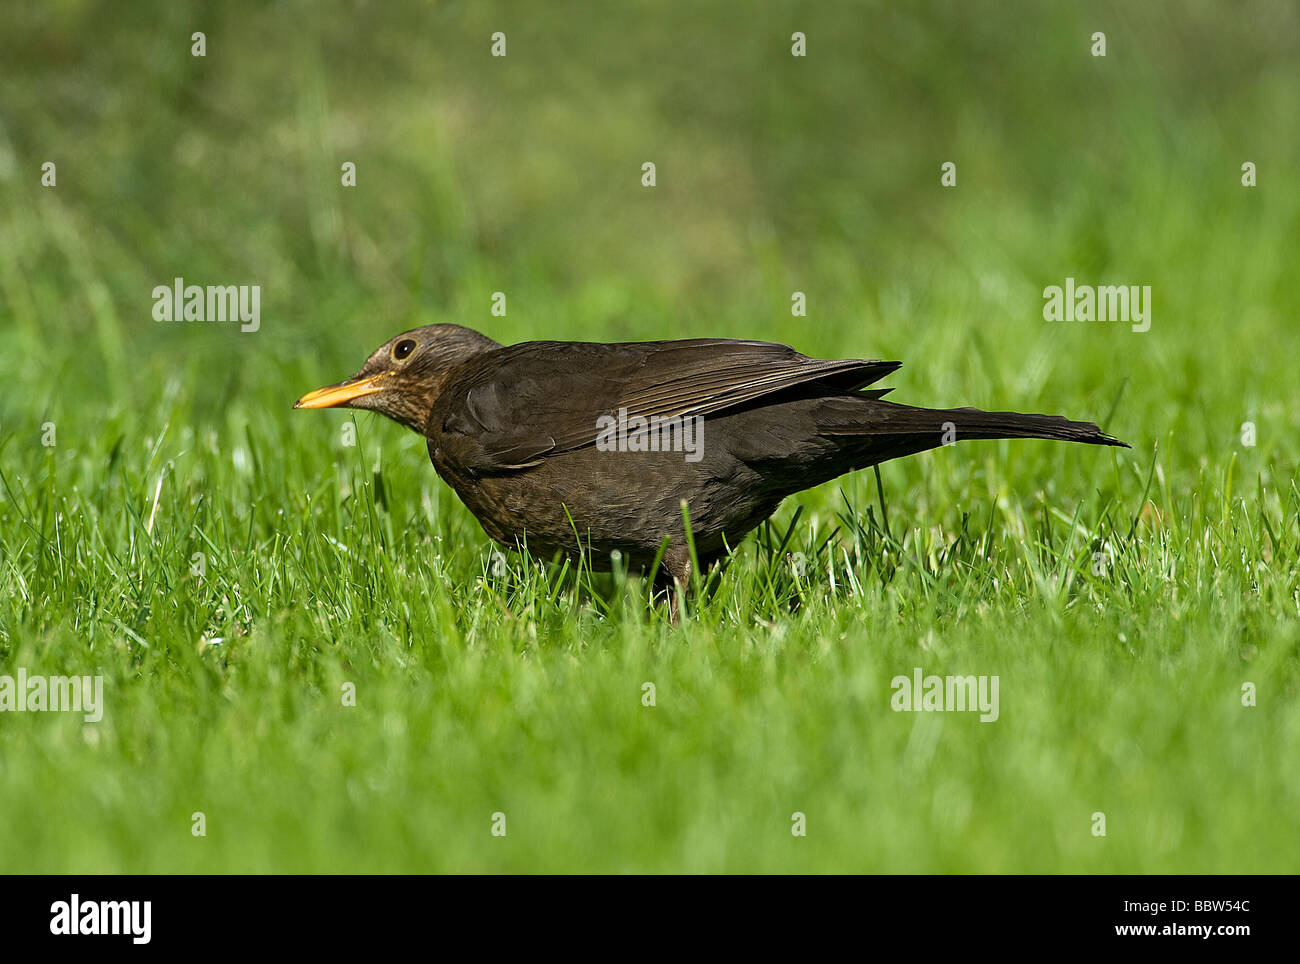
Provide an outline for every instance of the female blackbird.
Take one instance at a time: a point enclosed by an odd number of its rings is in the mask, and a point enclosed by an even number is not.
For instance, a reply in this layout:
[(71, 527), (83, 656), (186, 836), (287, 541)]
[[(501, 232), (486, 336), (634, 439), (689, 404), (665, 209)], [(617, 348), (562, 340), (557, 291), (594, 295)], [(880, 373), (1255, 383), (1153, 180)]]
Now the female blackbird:
[(901, 365), (894, 361), (812, 359), (778, 343), (722, 339), (621, 343), (531, 342), (505, 347), (465, 327), (440, 323), (403, 332), (376, 350), (353, 378), (303, 395), (294, 408), (346, 407), (376, 411), (426, 436), (432, 463), (495, 541), (547, 558), (584, 552), (592, 569), (609, 569), (611, 552), (619, 551), (634, 571), (660, 561), (656, 584), (684, 586), (691, 571), (682, 504), (686, 504), (697, 560), (706, 569), (773, 513), (785, 497), (845, 473), (961, 439), (1038, 438), (1124, 446), (1091, 424), (1045, 415), (919, 408), (880, 400), (890, 389), (863, 390)]

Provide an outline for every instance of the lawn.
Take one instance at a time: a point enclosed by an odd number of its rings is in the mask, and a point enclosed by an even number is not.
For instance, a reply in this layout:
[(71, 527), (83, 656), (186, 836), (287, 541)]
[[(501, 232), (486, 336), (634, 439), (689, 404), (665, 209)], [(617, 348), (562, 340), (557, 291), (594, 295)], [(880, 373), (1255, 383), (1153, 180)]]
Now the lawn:
[[(1294, 873), (1300, 865), (1300, 288), (1300, 13), (1292, 3), (959, 4), (635, 3), (616, 8), (523, 4), (118, 4), (86, 1), (0, 7), (0, 676), (102, 675), (103, 720), (68, 713), (0, 712), (0, 871), (48, 873), (285, 872), (775, 872)], [(967, 442), (847, 476), (789, 500), (671, 625), (641, 578), (561, 568), (497, 549), (431, 467), (422, 438), (374, 415), (290, 410), (299, 394), (353, 373), (373, 348), (403, 329), (441, 320), (475, 327), (499, 341), (743, 337), (785, 342), (812, 356), (900, 359), (893, 398), (912, 404), (1055, 413), (1097, 422), (1130, 450), (1034, 441)], [(1044, 321), (1044, 289), (1064, 282), (1151, 287), (1151, 327)], [(153, 320), (153, 290), (184, 283), (260, 286), (260, 325)], [(896, 711), (892, 682), (922, 674), (998, 677), (999, 713)]]

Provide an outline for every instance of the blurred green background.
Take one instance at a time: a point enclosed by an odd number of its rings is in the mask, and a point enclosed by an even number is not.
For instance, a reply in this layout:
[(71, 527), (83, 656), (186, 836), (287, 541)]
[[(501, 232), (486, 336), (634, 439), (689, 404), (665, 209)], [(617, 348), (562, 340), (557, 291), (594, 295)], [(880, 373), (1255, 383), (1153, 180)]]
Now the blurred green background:
[[(529, 3), (59, 2), (0, 5), (0, 670), (105, 672), (111, 714), (93, 735), (66, 718), (0, 717), (0, 870), (1294, 870), (1300, 798), (1296, 572), (1300, 327), (1300, 6), (1290, 2)], [(809, 355), (900, 359), (899, 401), (1065, 414), (1104, 423), (1132, 452), (984, 442), (883, 467), (898, 568), (851, 594), (832, 564), (794, 606), (772, 604), (751, 574), (771, 560), (755, 548), (718, 602), (679, 630), (525, 571), (513, 596), (484, 580), (487, 539), (428, 466), (421, 439), (364, 415), (359, 449), (340, 446), (341, 415), (289, 411), (302, 392), (344, 376), (397, 331), (438, 320), (469, 325), (501, 341), (732, 336), (789, 342)], [(920, 664), (928, 671), (998, 672), (1016, 704), (993, 729), (885, 713), (888, 678)], [(1065, 281), (1152, 286), (1152, 329), (1043, 322), (1042, 288)], [(260, 284), (261, 329), (152, 321), (152, 289), (180, 275), (190, 284)], [(803, 496), (798, 544), (811, 548), (878, 497), (869, 473)], [(1122, 581), (1089, 577), (1093, 553), (1106, 540), (1128, 568)], [(657, 707), (667, 731), (638, 714), (643, 679), (679, 694)], [(504, 842), (487, 837), (487, 815), (508, 801), (521, 829)], [(331, 708), (343, 679), (366, 693), (350, 721)], [(791, 847), (789, 812), (812, 809), (815, 834)], [(1094, 809), (1123, 814), (1104, 844), (1087, 833)], [(1268, 696), (1245, 718), (1235, 696), (1246, 678)], [(188, 815), (200, 809), (221, 830), (195, 845)], [(187, 573), (196, 551), (211, 557), (207, 583)], [(791, 317), (791, 292), (807, 294), (808, 318)], [(507, 34), (507, 57), (489, 56), (493, 31)], [(508, 315), (491, 316), (492, 292), (507, 293)], [(793, 32), (807, 34), (807, 57), (790, 56)], [(206, 33), (206, 57), (190, 56), (192, 32)], [(57, 187), (41, 187), (43, 162), (57, 164)], [(957, 164), (957, 187), (939, 185), (945, 161)], [(641, 186), (643, 162), (657, 164), (657, 187)], [(1241, 186), (1245, 161), (1257, 165), (1258, 187)], [(859, 538), (844, 565), (864, 567)]]

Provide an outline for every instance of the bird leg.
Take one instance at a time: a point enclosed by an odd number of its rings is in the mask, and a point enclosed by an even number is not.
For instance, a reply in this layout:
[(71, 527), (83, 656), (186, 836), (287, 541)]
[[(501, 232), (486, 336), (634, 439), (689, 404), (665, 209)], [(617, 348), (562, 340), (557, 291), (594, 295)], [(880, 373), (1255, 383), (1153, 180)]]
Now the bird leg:
[(691, 569), (689, 552), (684, 546), (680, 550), (671, 545), (665, 553), (654, 581), (654, 589), (655, 593), (664, 592), (668, 593), (669, 618), (670, 624), (678, 624), (681, 599), (689, 584)]

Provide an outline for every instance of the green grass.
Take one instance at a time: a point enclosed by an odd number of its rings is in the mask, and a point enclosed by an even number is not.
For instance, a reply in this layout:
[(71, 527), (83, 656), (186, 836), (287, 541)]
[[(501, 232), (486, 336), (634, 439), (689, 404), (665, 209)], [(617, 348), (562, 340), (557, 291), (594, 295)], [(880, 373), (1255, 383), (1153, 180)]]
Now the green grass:
[[(69, 714), (0, 713), (0, 872), (483, 871), (1294, 872), (1300, 859), (1300, 483), (1300, 296), (1294, 282), (1300, 226), (1297, 15), (1290, 4), (1254, 3), (1248, 17), (1190, 4), (820, 6), (768, 3), (739, 21), (726, 5), (638, 6), (560, 24), (525, 5), (399, 5), (385, 18), (345, 4), (326, 20), (306, 4), (211, 8), (73, 3), (0, 14), (0, 672), (104, 675), (106, 717), (92, 726)], [(562, 570), (509, 553), (501, 572), (476, 521), (434, 474), (421, 439), (377, 417), (289, 410), (300, 393), (348, 374), (387, 336), (431, 320), (469, 324), (499, 339), (739, 336), (785, 341), (812, 355), (899, 358), (899, 401), (1058, 413), (1099, 421), (1131, 451), (1037, 442), (971, 442), (881, 467), (791, 499), (672, 627), (640, 579)], [(1041, 291), (1066, 278), (1153, 285), (1152, 330), (1043, 323)], [(179, 274), (194, 283), (262, 285), (262, 330), (152, 322), (150, 291)], [(891, 711), (891, 679), (913, 671), (1000, 677), (1000, 717)], [(508, 32), (508, 59), (487, 58), (489, 33)], [(809, 58), (788, 57), (790, 31), (808, 32)], [(1106, 60), (1086, 55), (1092, 31), (1109, 31)], [(208, 58), (188, 57), (189, 33), (208, 31)], [(789, 317), (791, 291), (808, 293), (809, 318)], [(657, 160), (659, 187), (640, 187), (641, 161)], [(357, 161), (358, 187), (337, 185), (342, 160)], [(958, 163), (958, 188), (939, 188), (943, 160)], [(1242, 161), (1259, 165), (1259, 187), (1240, 187)], [(39, 186), (42, 161), (58, 163), (58, 187)], [(495, 290), (509, 296), (506, 318), (488, 313)], [(790, 835), (793, 812), (807, 814), (807, 837)]]

